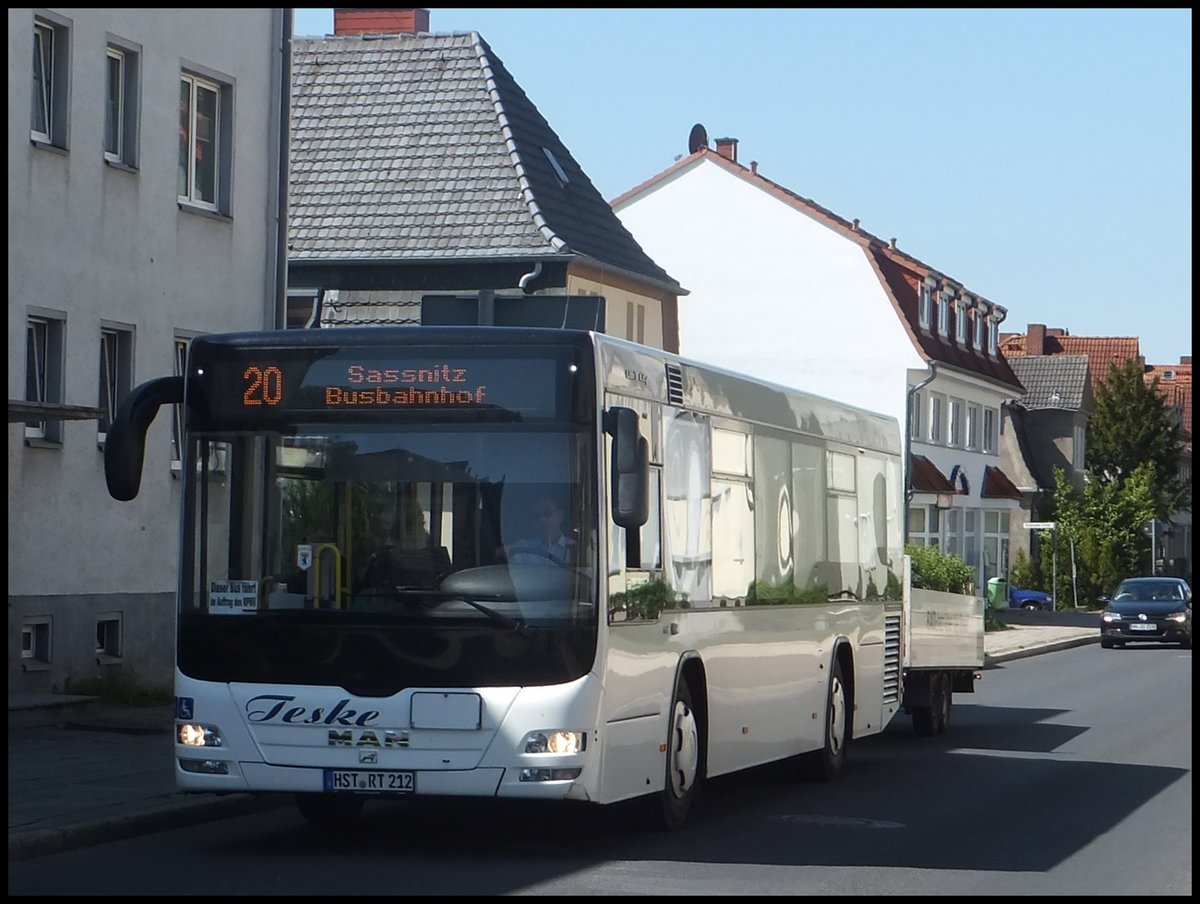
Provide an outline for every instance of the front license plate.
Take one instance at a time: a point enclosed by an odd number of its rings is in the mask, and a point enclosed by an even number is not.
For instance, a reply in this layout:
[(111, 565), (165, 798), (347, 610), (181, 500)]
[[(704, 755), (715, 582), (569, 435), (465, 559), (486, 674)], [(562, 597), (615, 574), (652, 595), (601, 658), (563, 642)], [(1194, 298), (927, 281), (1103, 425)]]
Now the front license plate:
[(408, 795), (415, 793), (415, 773), (410, 771), (327, 770), (324, 773), (324, 789), (328, 792), (373, 793)]
[(1134, 623), (1129, 625), (1129, 629), (1132, 631), (1154, 632), (1158, 630), (1158, 625), (1146, 623)]

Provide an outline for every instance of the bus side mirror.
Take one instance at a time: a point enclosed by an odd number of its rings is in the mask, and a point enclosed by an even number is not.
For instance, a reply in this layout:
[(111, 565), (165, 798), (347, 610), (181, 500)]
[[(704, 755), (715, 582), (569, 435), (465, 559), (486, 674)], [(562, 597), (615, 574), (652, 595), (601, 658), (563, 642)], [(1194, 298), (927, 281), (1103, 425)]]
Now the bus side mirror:
[(161, 405), (182, 403), (184, 395), (184, 379), (181, 375), (155, 379), (142, 384), (131, 391), (122, 402), (106, 433), (104, 448), (104, 465), (106, 484), (111, 496), (118, 501), (130, 501), (138, 494), (143, 467), (146, 432)]
[(647, 440), (639, 434), (639, 415), (632, 409), (624, 407), (612, 407), (605, 412), (604, 429), (612, 438), (611, 461), (611, 505), (613, 520), (617, 525), (629, 529), (637, 529), (647, 522), (649, 513), (649, 449)]

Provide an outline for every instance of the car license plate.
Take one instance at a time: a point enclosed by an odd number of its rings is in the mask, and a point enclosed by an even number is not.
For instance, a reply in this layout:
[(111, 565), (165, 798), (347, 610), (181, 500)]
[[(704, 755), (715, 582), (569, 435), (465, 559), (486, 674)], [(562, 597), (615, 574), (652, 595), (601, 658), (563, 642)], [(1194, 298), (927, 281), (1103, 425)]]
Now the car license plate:
[(415, 773), (411, 771), (345, 770), (325, 769), (324, 774), (324, 789), (328, 792), (373, 793), (408, 795), (415, 793)]
[(1129, 625), (1129, 630), (1134, 631), (1153, 632), (1158, 630), (1158, 626), (1150, 623), (1134, 623)]

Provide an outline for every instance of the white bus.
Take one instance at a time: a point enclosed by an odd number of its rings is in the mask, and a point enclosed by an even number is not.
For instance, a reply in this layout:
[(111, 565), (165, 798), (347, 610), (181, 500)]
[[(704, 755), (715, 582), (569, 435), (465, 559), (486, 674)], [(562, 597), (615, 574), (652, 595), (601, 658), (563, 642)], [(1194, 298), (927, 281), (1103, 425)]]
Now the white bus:
[[(139, 491), (146, 428), (160, 405), (177, 404), (186, 446), (177, 627), (175, 771), (179, 788), (191, 792), (289, 792), (312, 823), (339, 826), (357, 817), (366, 799), (438, 795), (614, 803), (639, 798), (664, 829), (682, 825), (704, 779), (786, 758), (823, 779), (840, 772), (851, 740), (879, 733), (903, 704), (906, 578), (901, 507), (904, 498), (899, 425), (891, 419), (593, 332), (523, 328), (426, 326), (319, 329), (214, 335), (193, 340), (184, 376), (153, 380), (132, 391), (108, 434), (104, 458), (110, 494), (127, 501)], [(931, 711), (949, 706), (950, 672), (910, 708), (929, 726)], [(556, 551), (517, 556), (514, 542), (557, 523)]]

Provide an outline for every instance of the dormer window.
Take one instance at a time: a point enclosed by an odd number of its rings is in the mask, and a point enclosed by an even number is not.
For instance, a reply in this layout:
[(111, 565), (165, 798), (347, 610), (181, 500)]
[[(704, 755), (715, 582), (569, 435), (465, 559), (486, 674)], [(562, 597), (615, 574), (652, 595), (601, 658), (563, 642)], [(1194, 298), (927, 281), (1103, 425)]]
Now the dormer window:
[(937, 331), (940, 336), (944, 337), (948, 337), (949, 331), (949, 315), (951, 298), (945, 290), (941, 290), (938, 294), (938, 304)]
[(987, 347), (989, 355), (994, 356), (998, 355), (998, 344), (999, 322), (993, 318), (989, 318), (987, 325)]
[(1162, 374), (1162, 379), (1166, 381), (1174, 380), (1175, 376), (1175, 372), (1172, 370), (1164, 370)]
[(956, 341), (961, 345), (966, 346), (968, 333), (967, 326), (968, 309), (970, 311), (971, 306), (969, 297), (964, 295), (958, 302), (956, 306)]
[(975, 350), (982, 350), (983, 344), (983, 335), (984, 313), (982, 308), (977, 308), (975, 312), (973, 327), (973, 338), (972, 343)]
[(924, 329), (929, 329), (931, 324), (932, 316), (932, 287), (926, 284), (922, 284), (920, 288), (919, 309), (919, 326)]

